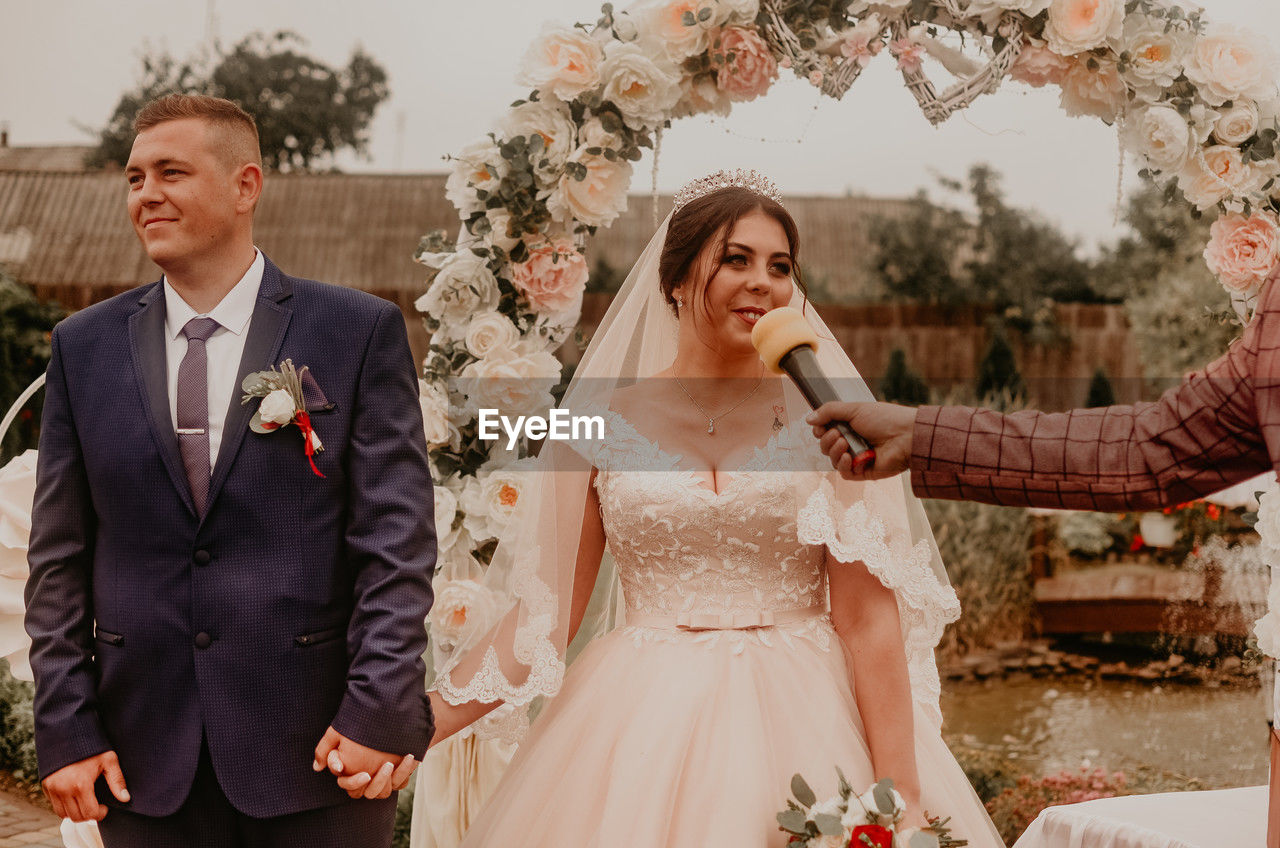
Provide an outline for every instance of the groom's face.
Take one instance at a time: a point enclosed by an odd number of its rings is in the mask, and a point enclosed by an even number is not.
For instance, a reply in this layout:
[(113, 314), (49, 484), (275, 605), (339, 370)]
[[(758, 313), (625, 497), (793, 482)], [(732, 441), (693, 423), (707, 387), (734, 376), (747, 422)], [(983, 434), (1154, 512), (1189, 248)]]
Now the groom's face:
[(165, 122), (143, 130), (136, 137), (125, 171), (129, 189), (127, 207), (134, 229), (150, 258), (168, 273), (188, 271), (232, 246), (241, 229), (247, 225), (238, 171), (217, 148), (217, 131), (203, 118), (183, 118)]

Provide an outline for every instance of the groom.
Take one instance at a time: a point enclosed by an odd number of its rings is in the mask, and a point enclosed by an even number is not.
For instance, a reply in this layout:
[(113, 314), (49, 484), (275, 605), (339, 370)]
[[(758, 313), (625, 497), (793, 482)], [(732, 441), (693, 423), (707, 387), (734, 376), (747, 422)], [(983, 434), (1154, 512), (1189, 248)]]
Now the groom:
[[(404, 776), (433, 735), (422, 660), (435, 550), (431, 488), (415, 371), (401, 314), (394, 305), (360, 292), (287, 276), (254, 247), (251, 227), (263, 180), (255, 121), (228, 100), (172, 94), (142, 108), (126, 173), (128, 214), (144, 247), (165, 278), (72, 315), (53, 332), (29, 554), (26, 621), (36, 682), (35, 718), (40, 777), (56, 813), (78, 821), (98, 819), (106, 846), (387, 846), (391, 837), (396, 797), (353, 800), (323, 768), (332, 752), (346, 772)], [(303, 413), (269, 433), (249, 428), (260, 399), (241, 405), (244, 377), (286, 361), (303, 370)], [(311, 426), (322, 452), (303, 450)]]

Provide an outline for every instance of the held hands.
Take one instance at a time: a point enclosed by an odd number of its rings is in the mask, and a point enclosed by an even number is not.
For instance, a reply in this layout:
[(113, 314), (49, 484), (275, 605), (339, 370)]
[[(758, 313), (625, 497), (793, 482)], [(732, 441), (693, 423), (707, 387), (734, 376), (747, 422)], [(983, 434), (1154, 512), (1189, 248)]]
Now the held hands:
[(390, 793), (406, 787), (418, 763), (411, 753), (402, 758), (367, 747), (351, 740), (329, 727), (314, 751), (313, 769), (318, 772), (327, 768), (337, 779), (337, 784), (353, 798), (381, 799), (389, 797)]
[(54, 772), (44, 779), (42, 785), (55, 814), (63, 818), (68, 818), (75, 822), (100, 821), (107, 815), (108, 808), (97, 800), (94, 789), (94, 784), (100, 775), (105, 775), (107, 784), (114, 797), (125, 804), (131, 799), (115, 751), (108, 751), (101, 754), (73, 763)]
[[(896, 476), (907, 469), (911, 456), (913, 431), (916, 411), (910, 407), (878, 402), (835, 402), (822, 405), (805, 419), (813, 426), (814, 436), (820, 440), (821, 449), (830, 459), (834, 468), (844, 478), (850, 480), (875, 480)], [(828, 425), (835, 421), (847, 421), (852, 429), (870, 443), (875, 452), (875, 461), (871, 467), (854, 469), (847, 443), (834, 428), (828, 429)]]

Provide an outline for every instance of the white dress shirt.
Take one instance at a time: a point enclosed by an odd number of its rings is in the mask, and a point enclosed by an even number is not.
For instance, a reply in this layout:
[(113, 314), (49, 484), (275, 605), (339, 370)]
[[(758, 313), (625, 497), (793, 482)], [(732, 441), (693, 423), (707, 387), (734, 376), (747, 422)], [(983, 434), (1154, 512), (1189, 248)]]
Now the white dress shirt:
[(244, 346), (264, 271), (264, 259), (261, 251), (256, 251), (255, 259), (243, 277), (211, 311), (198, 314), (172, 287), (166, 277), (163, 281), (166, 309), (165, 338), (166, 343), (168, 400), (173, 426), (177, 431), (177, 403), (176, 396), (179, 367), (187, 351), (187, 340), (182, 334), (182, 328), (194, 317), (209, 317), (220, 325), (206, 341), (208, 402), (209, 418), (208, 427), (211, 470), (215, 465), (224, 429), (226, 416), (233, 396), (239, 401), (238, 372)]

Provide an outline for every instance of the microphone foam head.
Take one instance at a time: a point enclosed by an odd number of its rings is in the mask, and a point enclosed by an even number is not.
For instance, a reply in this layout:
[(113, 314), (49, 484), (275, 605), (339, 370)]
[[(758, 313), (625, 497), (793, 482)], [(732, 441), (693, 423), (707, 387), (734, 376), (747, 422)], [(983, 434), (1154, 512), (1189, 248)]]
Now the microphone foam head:
[(767, 369), (777, 374), (783, 373), (779, 365), (780, 360), (789, 352), (799, 346), (808, 346), (816, 351), (819, 340), (817, 335), (801, 312), (791, 307), (779, 307), (768, 312), (759, 319), (752, 329), (752, 341)]

